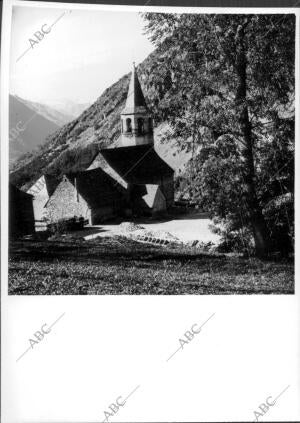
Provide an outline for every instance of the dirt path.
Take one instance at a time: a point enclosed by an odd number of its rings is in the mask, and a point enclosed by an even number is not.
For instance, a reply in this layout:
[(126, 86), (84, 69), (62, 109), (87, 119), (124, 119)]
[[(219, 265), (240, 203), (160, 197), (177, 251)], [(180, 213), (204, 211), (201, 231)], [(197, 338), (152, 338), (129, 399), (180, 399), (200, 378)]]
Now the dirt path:
[[(142, 226), (146, 231), (157, 232), (165, 231), (176, 237), (180, 242), (186, 242), (196, 240), (203, 242), (208, 242), (219, 243), (219, 236), (213, 233), (210, 228), (212, 221), (209, 219), (200, 215), (193, 214), (193, 215), (182, 216), (179, 220), (179, 218), (156, 222), (150, 221), (142, 222), (138, 221), (138, 225)], [(124, 232), (120, 226), (120, 224), (103, 224), (87, 228), (86, 227), (87, 234), (84, 239), (88, 240), (93, 239), (98, 237), (120, 235), (120, 234), (124, 235)], [(78, 236), (82, 236), (82, 232), (78, 232)]]

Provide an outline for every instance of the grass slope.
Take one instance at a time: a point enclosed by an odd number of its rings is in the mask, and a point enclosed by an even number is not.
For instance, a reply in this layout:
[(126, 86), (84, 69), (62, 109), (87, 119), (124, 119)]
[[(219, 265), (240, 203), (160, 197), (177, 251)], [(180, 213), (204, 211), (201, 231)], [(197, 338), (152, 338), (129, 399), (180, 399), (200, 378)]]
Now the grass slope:
[(294, 266), (292, 262), (284, 262), (266, 261), (221, 255), (204, 254), (195, 249), (171, 246), (163, 247), (143, 244), (119, 237), (113, 238), (98, 238), (92, 241), (71, 240), (67, 241), (16, 241), (11, 243), (9, 266), (9, 294), (17, 295), (104, 294), (262, 294), (294, 294)]

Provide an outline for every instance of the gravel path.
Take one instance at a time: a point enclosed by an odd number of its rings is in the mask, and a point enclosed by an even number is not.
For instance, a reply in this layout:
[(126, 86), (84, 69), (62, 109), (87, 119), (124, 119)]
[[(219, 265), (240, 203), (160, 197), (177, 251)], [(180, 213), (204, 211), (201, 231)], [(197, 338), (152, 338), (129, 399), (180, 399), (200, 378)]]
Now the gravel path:
[[(213, 233), (210, 228), (212, 221), (207, 218), (196, 217), (198, 216), (193, 214), (192, 218), (173, 219), (162, 222), (151, 222), (134, 224), (130, 222), (124, 222), (120, 224), (104, 224), (91, 227), (92, 233), (87, 235), (84, 239), (88, 240), (93, 239), (99, 236), (106, 236), (123, 235), (136, 233), (138, 235), (143, 234), (143, 227), (146, 233), (151, 233), (154, 237), (156, 233), (158, 237), (163, 237), (162, 234), (168, 233), (170, 237), (173, 237), (182, 242), (187, 242), (195, 240), (203, 242), (209, 242), (218, 243), (219, 239), (219, 236)], [(82, 232), (77, 234), (82, 236)]]

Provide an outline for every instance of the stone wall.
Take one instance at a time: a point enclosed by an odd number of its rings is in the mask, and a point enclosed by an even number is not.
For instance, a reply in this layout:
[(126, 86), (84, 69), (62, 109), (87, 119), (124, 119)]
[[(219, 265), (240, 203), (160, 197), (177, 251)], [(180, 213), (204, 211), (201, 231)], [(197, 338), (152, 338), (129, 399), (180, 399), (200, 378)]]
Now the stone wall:
[(161, 190), (164, 195), (166, 202), (167, 208), (171, 207), (174, 203), (174, 183), (173, 176), (168, 176), (170, 177), (165, 177), (161, 178), (160, 187)]
[(47, 215), (48, 219), (52, 222), (56, 221), (62, 218), (69, 218), (75, 216), (82, 216), (86, 219), (88, 219), (91, 224), (91, 211), (87, 203), (81, 196), (77, 194), (75, 187), (70, 181), (69, 179), (65, 178), (58, 186), (46, 205)]
[(166, 210), (166, 200), (161, 190), (159, 188), (156, 193), (154, 202), (152, 210), (153, 214), (164, 211)]

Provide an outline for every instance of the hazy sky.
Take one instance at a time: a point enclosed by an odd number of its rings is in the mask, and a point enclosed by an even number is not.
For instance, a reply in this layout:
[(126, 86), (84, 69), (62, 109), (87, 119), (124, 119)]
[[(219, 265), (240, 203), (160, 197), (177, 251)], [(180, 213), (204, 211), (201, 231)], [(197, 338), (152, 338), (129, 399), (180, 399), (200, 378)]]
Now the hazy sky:
[[(154, 48), (143, 33), (143, 21), (137, 12), (103, 11), (92, 11), (72, 10), (70, 14), (66, 9), (23, 7), (19, 6), (13, 8), (11, 43), (10, 92), (26, 99), (47, 103), (55, 101), (70, 100), (80, 103), (93, 101), (100, 96), (102, 91), (132, 69), (132, 62), (140, 63)], [(36, 44), (29, 40), (39, 41), (33, 34), (43, 28), (46, 33), (52, 24), (51, 30)], [(20, 58), (27, 49), (29, 50)]]

